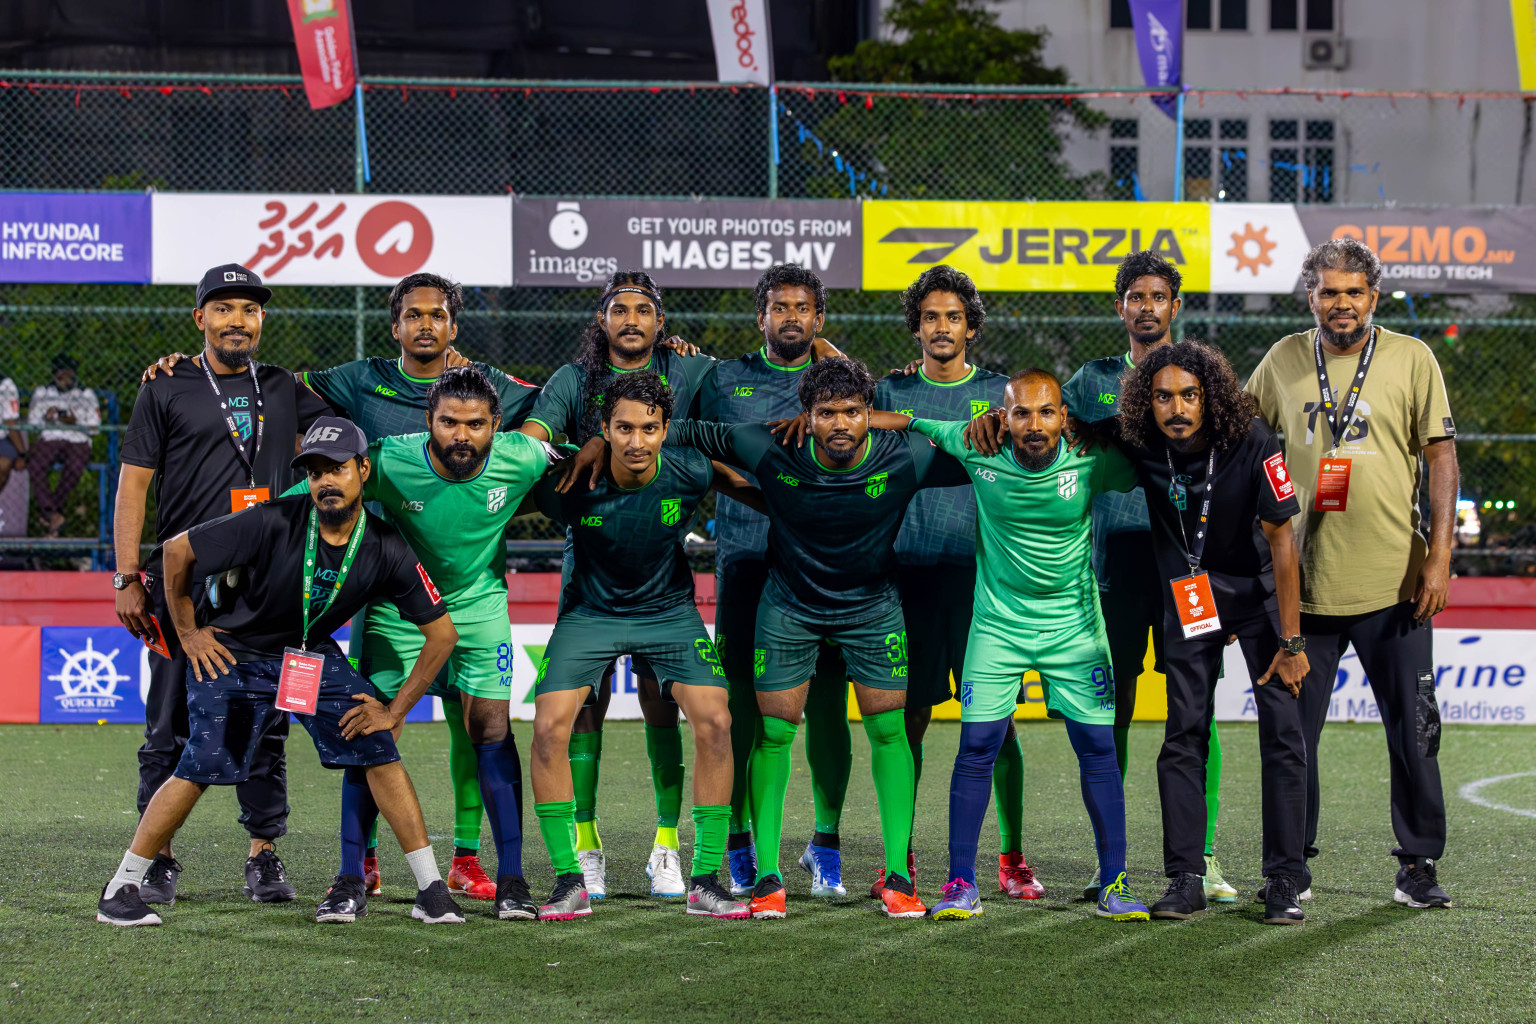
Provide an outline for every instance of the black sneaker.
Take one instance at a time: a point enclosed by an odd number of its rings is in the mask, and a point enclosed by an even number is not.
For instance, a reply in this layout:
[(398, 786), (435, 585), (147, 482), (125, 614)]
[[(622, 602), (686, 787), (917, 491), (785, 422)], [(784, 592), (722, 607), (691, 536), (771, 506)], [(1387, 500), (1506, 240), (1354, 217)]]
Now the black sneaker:
[(248, 858), (245, 865), (245, 877), (244, 894), (254, 902), (265, 903), (292, 901), (296, 898), (296, 890), (285, 878), (284, 867), (270, 844), (261, 849), (257, 856)]
[[(1298, 901), (1303, 902), (1313, 900), (1314, 894), (1311, 887), (1312, 879), (1310, 869), (1308, 870), (1301, 883), (1301, 888), (1297, 897)], [(1264, 904), (1268, 902), (1268, 880), (1255, 892), (1254, 903)]]
[(1265, 884), (1266, 900), (1263, 920), (1265, 924), (1284, 925), (1298, 925), (1304, 922), (1304, 914), (1299, 904), (1300, 900), (1295, 880), (1290, 875), (1278, 874), (1268, 877)]
[(139, 887), (139, 896), (145, 904), (172, 906), (175, 902), (178, 877), (183, 868), (175, 858), (157, 854), (146, 871)]
[(351, 923), (367, 913), (365, 883), (360, 876), (343, 874), (337, 876), (326, 897), (319, 905), (316, 912), (316, 921), (322, 923)]
[(117, 926), (162, 925), (162, 919), (143, 902), (137, 885), (125, 884), (120, 887), (110, 899), (106, 897), (106, 886), (98, 903), (97, 921)]
[(531, 894), (525, 879), (522, 875), (498, 875), (496, 882), (496, 907), (497, 915), (500, 920), (515, 920), (532, 921), (538, 919), (538, 906), (531, 900)]
[(1418, 862), (1402, 865), (1397, 873), (1394, 900), (1415, 909), (1440, 908), (1452, 908), (1452, 900), (1438, 883), (1436, 867), (1432, 859), (1424, 858)]
[(443, 880), (439, 879), (430, 884), (426, 889), (418, 891), (412, 911), (412, 917), (427, 924), (456, 923), (464, 923), (465, 919), (459, 906), (451, 897)]
[(1156, 919), (1186, 920), (1208, 908), (1204, 890), (1204, 880), (1200, 874), (1181, 872), (1173, 876), (1162, 898), (1150, 907), (1151, 916)]

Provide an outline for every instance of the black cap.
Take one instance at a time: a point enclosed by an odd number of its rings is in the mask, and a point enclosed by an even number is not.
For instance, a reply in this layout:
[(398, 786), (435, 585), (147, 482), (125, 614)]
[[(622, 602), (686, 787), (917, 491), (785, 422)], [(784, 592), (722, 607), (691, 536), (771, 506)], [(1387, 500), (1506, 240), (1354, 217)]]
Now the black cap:
[(316, 420), (304, 437), (300, 452), (291, 462), (292, 468), (303, 469), (305, 460), (312, 455), (318, 455), (338, 463), (367, 454), (368, 442), (363, 430), (351, 421), (343, 418), (327, 416)]
[(227, 264), (207, 270), (198, 286), (196, 296), (196, 305), (199, 309), (210, 299), (216, 296), (228, 294), (247, 296), (264, 305), (272, 298), (272, 291), (265, 287), (256, 273), (239, 264)]

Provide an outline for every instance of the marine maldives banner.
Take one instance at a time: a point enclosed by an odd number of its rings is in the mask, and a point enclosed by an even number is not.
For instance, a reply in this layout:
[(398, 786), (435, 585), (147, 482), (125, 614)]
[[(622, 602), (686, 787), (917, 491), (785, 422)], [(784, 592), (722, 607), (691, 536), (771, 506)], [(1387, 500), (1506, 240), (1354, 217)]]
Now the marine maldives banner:
[(151, 203), (149, 195), (109, 194), (33, 193), (0, 193), (0, 283), (149, 283), (151, 268)]
[(287, 0), (305, 90), (312, 109), (329, 107), (349, 99), (356, 85), (356, 65), (351, 12), (348, 0)]
[(362, 194), (276, 194), (156, 193), (153, 197), (153, 282), (173, 284), (197, 283), (209, 267), (236, 261), (257, 272), (268, 285), (298, 284), (389, 285), (416, 271), (431, 271), (472, 286), (511, 285), (511, 197), (401, 196)]

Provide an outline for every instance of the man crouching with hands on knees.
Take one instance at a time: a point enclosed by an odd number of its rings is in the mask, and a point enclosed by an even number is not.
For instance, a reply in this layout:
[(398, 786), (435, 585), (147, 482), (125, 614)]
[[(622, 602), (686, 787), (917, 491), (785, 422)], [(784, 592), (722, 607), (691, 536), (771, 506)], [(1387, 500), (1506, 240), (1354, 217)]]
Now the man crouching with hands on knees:
[[(168, 606), (188, 660), (188, 700), (192, 736), (173, 774), (156, 792), (116, 873), (103, 889), (96, 919), (115, 925), (160, 925), (163, 919), (142, 902), (138, 889), (145, 869), (183, 823), (207, 786), (242, 783), (264, 733), (290, 712), (300, 715), (324, 766), (362, 773), (415, 874), (418, 892), (411, 916), (429, 923), (460, 923), (464, 920), (439, 874), (419, 804), (393, 740), (408, 711), (426, 690), (459, 638), (445, 607), (409, 545), (393, 528), (361, 507), (361, 493), (371, 469), (364, 433), (348, 420), (326, 417), (312, 425), (293, 464), (307, 473), (310, 492), (281, 498), (192, 528), (166, 542), (163, 553)], [(330, 636), (370, 601), (391, 601), (423, 634), (424, 644), (405, 685), (387, 706), (379, 701), (371, 684), (351, 667)], [(343, 849), (340, 875), (316, 915), (319, 921), (349, 922), (366, 912), (360, 849)], [(247, 567), (223, 606), (198, 624), (190, 594), (192, 578), (224, 573), (235, 567)]]

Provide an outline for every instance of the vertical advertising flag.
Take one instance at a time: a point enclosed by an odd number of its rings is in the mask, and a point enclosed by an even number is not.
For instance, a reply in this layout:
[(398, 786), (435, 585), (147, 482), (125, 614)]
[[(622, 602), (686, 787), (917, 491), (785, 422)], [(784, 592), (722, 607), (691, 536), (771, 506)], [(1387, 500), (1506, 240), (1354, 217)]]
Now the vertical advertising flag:
[(288, 0), (288, 8), (293, 29), (305, 91), (312, 109), (323, 109), (351, 99), (356, 81), (356, 65), (349, 0)]
[[(1164, 87), (1176, 90), (1181, 86), (1182, 37), (1183, 25), (1182, 0), (1130, 0), (1130, 4), (1138, 54), (1146, 86)], [(1158, 97), (1153, 101), (1170, 117), (1174, 116), (1174, 97)]]
[(722, 82), (745, 82), (767, 85), (773, 82), (771, 37), (767, 0), (707, 0), (711, 31), (716, 58), (718, 80)]
[(1519, 89), (1523, 92), (1536, 92), (1536, 0), (1510, 0), (1512, 16), (1513, 30), (1518, 66)]

